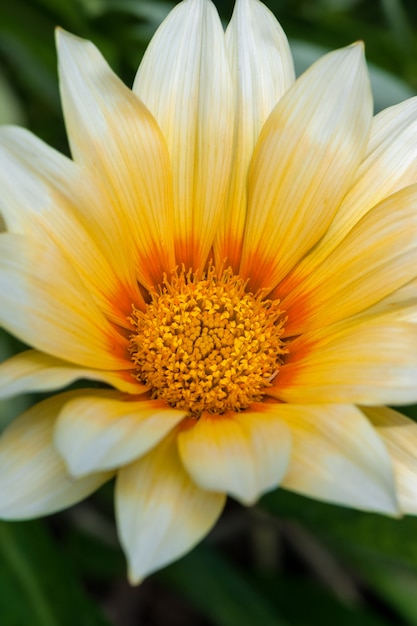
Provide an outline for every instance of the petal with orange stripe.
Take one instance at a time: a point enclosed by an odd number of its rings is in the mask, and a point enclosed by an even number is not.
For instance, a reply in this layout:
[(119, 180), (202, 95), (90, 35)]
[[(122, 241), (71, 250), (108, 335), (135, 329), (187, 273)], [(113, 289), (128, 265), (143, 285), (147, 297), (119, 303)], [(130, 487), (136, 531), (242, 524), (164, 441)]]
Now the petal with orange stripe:
[(292, 57), (286, 36), (272, 12), (258, 0), (241, 0), (236, 2), (231, 20), (226, 30), (226, 45), (231, 68), (234, 90), (235, 126), (233, 156), (233, 167), (228, 199), (217, 233), (214, 250), (216, 261), (220, 265), (226, 258), (228, 263), (237, 274), (239, 269), (247, 206), (247, 177), (249, 165), (255, 145), (262, 127), (273, 108), (294, 81), (294, 71)]
[(137, 73), (133, 89), (154, 115), (166, 139), (172, 164), (174, 199), (174, 231), (177, 262), (195, 270), (203, 268), (211, 249), (220, 218), (224, 210), (232, 163), (233, 119), (232, 84), (222, 24), (213, 4), (207, 0), (191, 0), (177, 5), (163, 22), (150, 42)]
[(85, 168), (107, 201), (95, 217), (115, 259), (122, 257), (122, 263), (131, 264), (141, 282), (147, 286), (160, 282), (164, 271), (168, 272), (174, 267), (172, 193), (171, 171), (166, 143), (155, 120), (144, 105), (121, 81), (111, 70), (94, 44), (59, 30), (57, 36), (59, 60), (61, 94), (67, 131), (74, 160)]
[(365, 151), (372, 118), (372, 100), (362, 47), (356, 45), (326, 55), (301, 76), (281, 99), (264, 125), (253, 155), (248, 180), (248, 211), (240, 274), (250, 278), (252, 288), (273, 289), (295, 264), (313, 247), (326, 231), (351, 183)]

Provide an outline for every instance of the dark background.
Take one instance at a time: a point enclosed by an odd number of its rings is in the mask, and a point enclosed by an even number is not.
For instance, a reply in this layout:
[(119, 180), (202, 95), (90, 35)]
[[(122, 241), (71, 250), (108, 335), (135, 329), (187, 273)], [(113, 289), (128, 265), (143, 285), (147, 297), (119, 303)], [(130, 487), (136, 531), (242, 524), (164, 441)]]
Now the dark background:
[[(373, 626), (402, 625), (417, 626), (417, 520), (411, 517), (396, 520), (322, 504), (280, 490), (265, 497), (255, 508), (245, 509), (231, 501), (219, 524), (205, 542), (185, 558), (152, 577), (139, 588), (132, 588), (126, 583), (124, 558), (115, 533), (112, 503), (112, 485), (108, 485), (89, 500), (47, 520), (21, 523), (0, 523), (0, 624), (7, 626), (131, 626), (135, 625), (156, 626)], [(115, 71), (130, 85), (149, 38), (174, 3), (136, 0), (0, 0), (0, 123), (23, 124), (62, 152), (68, 152), (59, 100), (53, 32), (56, 25), (90, 39), (101, 49)], [(290, 39), (299, 73), (325, 52), (360, 39), (365, 41), (377, 111), (413, 95), (417, 89), (417, 2), (394, 0), (268, 0), (267, 5), (278, 16)], [(2, 426), (37, 398), (33, 396), (0, 403), (0, 422)], [(0, 360), (23, 348), (18, 342), (4, 334), (0, 336)], [(231, 14), (234, 2), (215, 2), (226, 24)]]

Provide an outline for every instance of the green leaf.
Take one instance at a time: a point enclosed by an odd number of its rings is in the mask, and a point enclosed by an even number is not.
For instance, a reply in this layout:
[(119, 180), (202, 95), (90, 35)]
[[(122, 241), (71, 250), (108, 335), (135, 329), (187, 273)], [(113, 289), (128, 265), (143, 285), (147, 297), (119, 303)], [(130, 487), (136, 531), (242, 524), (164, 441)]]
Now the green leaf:
[(22, 125), (25, 123), (23, 111), (21, 104), (16, 94), (2, 73), (0, 71), (0, 124), (15, 124)]
[(174, 3), (161, 1), (158, 2), (146, 0), (139, 2), (136, 0), (105, 0), (101, 6), (101, 13), (104, 13), (112, 11), (127, 13), (148, 21), (156, 28), (163, 21), (174, 6)]
[(243, 573), (229, 563), (216, 553), (203, 547), (199, 547), (181, 560), (175, 563), (156, 576), (158, 579), (168, 585), (184, 597), (217, 626), (253, 626), (258, 624), (264, 626), (285, 626), (286, 622), (280, 618), (270, 603), (250, 582)]
[(371, 613), (362, 606), (358, 606), (358, 602), (352, 602), (348, 605), (343, 603), (317, 584), (304, 578), (287, 575), (264, 578), (262, 582), (264, 593), (268, 595), (292, 626), (351, 626), (390, 626), (391, 622)]
[(417, 626), (417, 605), (416, 601), (417, 585), (417, 571), (391, 560), (384, 559), (377, 555), (373, 555), (365, 559), (361, 558), (355, 559), (354, 555), (350, 555), (350, 561), (355, 564), (357, 570), (372, 588), (384, 598), (385, 602), (390, 604), (411, 626)]
[(1, 591), (0, 614), (0, 623), (9, 626), (109, 626), (109, 622), (103, 617), (81, 588), (60, 551), (46, 531), (45, 527), (39, 522), (28, 522), (10, 523), (0, 522), (0, 587)]
[[(97, 536), (93, 535), (90, 527), (90, 532), (76, 526), (67, 529), (65, 540), (65, 551), (73, 566), (79, 576), (102, 582), (110, 582), (116, 578), (124, 580), (126, 577), (126, 564), (124, 555), (118, 543), (115, 529), (111, 525), (107, 528), (101, 528)], [(86, 515), (90, 515), (96, 509), (91, 509)], [(97, 533), (97, 520), (95, 519), (90, 521), (95, 523)], [(111, 536), (106, 538), (106, 533), (111, 534)], [(107, 540), (103, 542), (103, 534)], [(97, 501), (97, 494), (95, 498)]]
[(334, 554), (356, 571), (379, 596), (413, 626), (417, 626), (417, 605), (415, 601), (417, 585), (417, 519), (411, 516), (400, 519), (394, 519), (383, 516), (322, 503), (287, 492), (282, 489), (263, 497), (262, 503), (267, 510), (283, 519), (290, 520), (295, 519), (311, 532)]
[(338, 506), (320, 502), (279, 489), (266, 496), (262, 499), (263, 506), (273, 514), (285, 519), (294, 519), (303, 524), (329, 545), (337, 549), (352, 550), (363, 553), (364, 559), (369, 554), (375, 553), (398, 559), (413, 568), (417, 568), (417, 518), (409, 516), (399, 519), (395, 519), (372, 513), (368, 513)]

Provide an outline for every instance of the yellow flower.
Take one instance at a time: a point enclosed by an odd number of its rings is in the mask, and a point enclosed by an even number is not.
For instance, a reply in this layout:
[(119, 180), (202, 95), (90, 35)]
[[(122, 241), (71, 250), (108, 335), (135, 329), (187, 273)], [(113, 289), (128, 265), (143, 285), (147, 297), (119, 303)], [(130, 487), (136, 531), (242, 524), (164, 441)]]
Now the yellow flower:
[(132, 92), (121, 83), (92, 44), (65, 33), (58, 33), (61, 94), (73, 161), (59, 154), (23, 129), (1, 128), (0, 207), (8, 230), (0, 236), (1, 324), (33, 347), (1, 365), (1, 395), (58, 389), (79, 378), (107, 384), (59, 394), (35, 405), (6, 429), (0, 441), (0, 515), (6, 519), (30, 518), (54, 512), (84, 498), (114, 474), (118, 530), (133, 582), (185, 553), (208, 532), (222, 511), (227, 493), (247, 505), (278, 485), (323, 500), (395, 515), (417, 511), (417, 424), (384, 406), (417, 401), (417, 102), (413, 99), (372, 117), (372, 101), (361, 44), (327, 54), (294, 83), (292, 61), (285, 35), (268, 9), (256, 0), (239, 0), (225, 34), (213, 5), (207, 0), (188, 0), (176, 6), (157, 31), (138, 70)]

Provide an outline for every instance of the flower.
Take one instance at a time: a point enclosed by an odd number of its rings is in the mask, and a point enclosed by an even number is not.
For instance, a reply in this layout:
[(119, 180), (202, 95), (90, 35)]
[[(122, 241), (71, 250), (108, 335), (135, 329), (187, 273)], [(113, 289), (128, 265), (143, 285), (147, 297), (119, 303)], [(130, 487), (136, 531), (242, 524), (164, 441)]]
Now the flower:
[(257, 0), (238, 0), (226, 34), (210, 0), (186, 0), (174, 8), (153, 38), (139, 68), (132, 91), (121, 83), (92, 44), (58, 31), (61, 95), (73, 160), (64, 157), (23, 129), (4, 127), (0, 134), (0, 207), (7, 229), (0, 237), (1, 324), (33, 347), (1, 364), (1, 396), (62, 388), (77, 379), (105, 383), (58, 394), (33, 406), (8, 426), (0, 439), (0, 515), (5, 519), (35, 518), (72, 505), (116, 474), (115, 501), (119, 536), (128, 558), (130, 580), (135, 582), (189, 550), (210, 530), (222, 511), (227, 493), (247, 505), (278, 485), (323, 500), (393, 515), (417, 512), (417, 424), (384, 406), (417, 401), (417, 99), (412, 99), (372, 117), (372, 100), (361, 44), (327, 54), (296, 81), (286, 37), (270, 11)]

